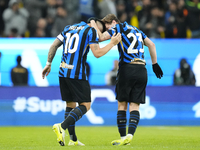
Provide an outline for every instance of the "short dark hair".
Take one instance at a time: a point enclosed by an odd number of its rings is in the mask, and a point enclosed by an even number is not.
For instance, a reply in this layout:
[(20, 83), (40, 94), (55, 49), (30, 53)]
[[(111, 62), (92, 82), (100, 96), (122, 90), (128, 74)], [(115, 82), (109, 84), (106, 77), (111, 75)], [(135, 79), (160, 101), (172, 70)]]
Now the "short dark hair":
[(99, 19), (97, 21), (101, 23), (103, 27), (103, 31), (101, 32), (105, 32), (106, 31), (106, 27), (104, 22)]
[(90, 17), (87, 21), (87, 23), (90, 23), (91, 20), (94, 20), (96, 23), (97, 21), (101, 23), (103, 27), (103, 32), (107, 31), (106, 30), (106, 27), (104, 22), (101, 20), (95, 17)]

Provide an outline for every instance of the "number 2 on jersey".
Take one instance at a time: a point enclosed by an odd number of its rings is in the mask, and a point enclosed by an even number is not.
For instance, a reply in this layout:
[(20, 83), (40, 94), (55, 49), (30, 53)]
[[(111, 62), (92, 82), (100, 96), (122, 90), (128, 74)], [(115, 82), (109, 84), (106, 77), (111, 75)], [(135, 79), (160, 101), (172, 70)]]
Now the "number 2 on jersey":
[[(133, 37), (133, 40), (127, 50), (127, 52), (128, 54), (133, 53), (138, 53), (138, 50), (139, 49), (134, 49), (134, 47), (137, 41), (137, 38), (136, 35), (138, 36), (139, 36), (138, 41), (142, 42), (143, 43), (142, 37), (141, 33), (135, 33), (137, 34), (135, 35), (134, 33), (130, 33), (126, 36), (129, 38)], [(140, 48), (139, 51), (143, 53), (144, 51), (144, 49), (142, 48)]]
[[(76, 33), (71, 36), (71, 33), (66, 33), (66, 38), (67, 36), (65, 44), (65, 53), (74, 53), (77, 49), (79, 41), (79, 35)], [(74, 45), (72, 49), (71, 49), (73, 42), (74, 40)]]

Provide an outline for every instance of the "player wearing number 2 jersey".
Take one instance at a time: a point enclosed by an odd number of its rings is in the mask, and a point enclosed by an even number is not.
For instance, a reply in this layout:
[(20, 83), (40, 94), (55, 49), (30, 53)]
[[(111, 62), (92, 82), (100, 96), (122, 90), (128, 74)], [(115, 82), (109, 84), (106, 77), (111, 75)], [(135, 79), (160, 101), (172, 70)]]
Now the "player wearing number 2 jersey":
[[(67, 128), (70, 135), (70, 140), (68, 145), (85, 145), (76, 139), (78, 138), (75, 133), (75, 122), (79, 120), (90, 108), (91, 104), (91, 91), (90, 86), (87, 79), (86, 72), (86, 66), (85, 68), (87, 56), (90, 47), (95, 57), (100, 57), (107, 53), (114, 45), (118, 44), (121, 39), (121, 35), (120, 33), (115, 36), (113, 36), (109, 44), (102, 48), (100, 48), (98, 43), (99, 39), (96, 30), (90, 26), (90, 24), (83, 22), (77, 24), (66, 26), (64, 30), (59, 34), (51, 46), (48, 55), (48, 60), (44, 69), (43, 68), (42, 76), (43, 78), (49, 74), (51, 70), (51, 63), (54, 57), (59, 46), (63, 45), (63, 51), (62, 58), (59, 71), (59, 78), (60, 88), (62, 100), (66, 101), (65, 119), (62, 123), (54, 124), (53, 129), (57, 136), (57, 140), (61, 146), (65, 146), (65, 131)], [(97, 28), (102, 32), (105, 27), (104, 23), (96, 18)], [(76, 107), (76, 102), (80, 105)]]
[[(157, 60), (155, 44), (140, 30), (135, 27), (128, 24), (127, 22), (121, 23), (115, 15), (111, 14), (105, 16), (102, 20), (105, 24), (108, 31), (102, 33), (97, 29), (99, 36), (100, 42), (111, 38), (112, 34), (121, 33), (122, 41), (118, 45), (118, 49), (120, 57), (119, 60), (119, 68), (117, 77), (116, 88), (116, 98), (118, 101), (118, 105), (117, 120), (118, 130), (120, 134), (121, 138), (120, 140), (115, 140), (110, 143), (113, 145), (126, 145), (130, 143), (137, 127), (138, 123), (140, 119), (139, 108), (140, 104), (145, 103), (145, 95), (146, 97), (145, 91), (147, 83), (147, 71), (145, 66), (144, 51), (144, 44), (148, 47), (150, 53), (153, 66), (153, 70), (158, 78), (160, 78), (164, 75), (160, 67), (157, 63)], [(128, 105), (129, 103), (129, 110), (130, 114), (128, 130), (128, 134), (126, 136), (126, 122), (127, 124), (126, 113)], [(91, 25), (96, 28), (97, 28), (95, 23), (92, 19)]]

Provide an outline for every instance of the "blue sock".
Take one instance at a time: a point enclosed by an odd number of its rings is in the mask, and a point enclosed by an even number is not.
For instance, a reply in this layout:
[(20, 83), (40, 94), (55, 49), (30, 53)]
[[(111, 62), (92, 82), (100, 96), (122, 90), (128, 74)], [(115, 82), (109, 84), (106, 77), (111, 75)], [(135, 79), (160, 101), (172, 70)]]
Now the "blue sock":
[[(75, 123), (73, 124), (68, 127), (68, 131), (70, 136), (70, 139), (74, 141), (77, 141), (77, 137), (75, 133)], [(65, 116), (65, 120), (67, 118), (70, 112), (73, 108), (67, 107), (66, 106)]]
[(138, 125), (140, 119), (140, 115), (139, 111), (131, 111), (130, 114), (129, 125), (128, 130), (128, 134), (130, 134), (134, 135), (135, 132)]
[(75, 124), (75, 122), (79, 120), (87, 111), (86, 107), (83, 105), (81, 105), (71, 110), (68, 115), (66, 119), (61, 123), (61, 127), (65, 130), (68, 128), (70, 127), (68, 126)]
[(118, 111), (117, 116), (117, 120), (118, 130), (120, 134), (121, 137), (126, 136), (126, 125), (127, 121), (126, 116), (126, 111)]

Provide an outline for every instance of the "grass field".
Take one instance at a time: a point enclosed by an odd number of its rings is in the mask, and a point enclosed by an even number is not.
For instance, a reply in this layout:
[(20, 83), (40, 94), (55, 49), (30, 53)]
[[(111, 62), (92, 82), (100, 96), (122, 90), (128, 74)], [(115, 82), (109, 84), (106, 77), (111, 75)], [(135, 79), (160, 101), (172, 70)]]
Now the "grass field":
[[(131, 145), (125, 146), (112, 146), (110, 143), (111, 141), (119, 138), (119, 135), (117, 131), (117, 127), (83, 127), (77, 126), (76, 130), (79, 140), (87, 146), (77, 147), (72, 147), (66, 146), (62, 147), (57, 143), (55, 134), (50, 127), (0, 127), (0, 150), (62, 150), (66, 149), (75, 150), (103, 150), (101, 149), (110, 150), (123, 150), (127, 149), (142, 150), (160, 150), (164, 149), (179, 150), (200, 150), (200, 127), (181, 127), (177, 126), (173, 127), (164, 126), (156, 127), (149, 127), (139, 126), (131, 143)], [(66, 142), (67, 144), (70, 136), (66, 136)]]

